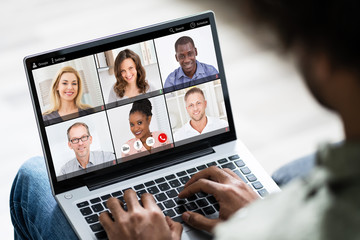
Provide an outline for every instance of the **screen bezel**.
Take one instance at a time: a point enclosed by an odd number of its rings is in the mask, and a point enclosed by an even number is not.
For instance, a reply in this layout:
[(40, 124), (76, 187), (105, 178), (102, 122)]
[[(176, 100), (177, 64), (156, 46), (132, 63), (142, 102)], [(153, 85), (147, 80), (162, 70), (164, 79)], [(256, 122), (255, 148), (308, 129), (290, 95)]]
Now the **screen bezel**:
[[(43, 150), (45, 156), (48, 173), (51, 179), (52, 190), (55, 195), (64, 192), (86, 185), (93, 179), (102, 179), (100, 181), (109, 182), (110, 178), (135, 175), (148, 170), (156, 170), (158, 165), (159, 168), (166, 167), (166, 162), (173, 165), (184, 152), (189, 153), (201, 149), (218, 145), (227, 142), (232, 141), (236, 139), (236, 135), (226, 80), (218, 36), (215, 21), (215, 15), (211, 10), (203, 13), (150, 26), (135, 30), (114, 35), (46, 52), (26, 57), (24, 60), (25, 70), (27, 74), (29, 88), (31, 93), (32, 102), (35, 110), (35, 114)], [(44, 61), (48, 59), (65, 55), (70, 57), (74, 54), (94, 54), (94, 49), (99, 52), (115, 48), (120, 44), (123, 46), (134, 43), (133, 38), (140, 42), (157, 32), (163, 32), (168, 35), (169, 28), (201, 20), (204, 19), (209, 19), (218, 66), (219, 76), (221, 82), (224, 100), (229, 126), (229, 131), (224, 133), (194, 142), (159, 152), (124, 163), (119, 164), (92, 172), (86, 173), (66, 180), (58, 181), (56, 175), (54, 167), (52, 163), (50, 148), (46, 133), (39, 102), (32, 73), (32, 63), (37, 62)], [(158, 34), (150, 39), (155, 39), (159, 37)]]

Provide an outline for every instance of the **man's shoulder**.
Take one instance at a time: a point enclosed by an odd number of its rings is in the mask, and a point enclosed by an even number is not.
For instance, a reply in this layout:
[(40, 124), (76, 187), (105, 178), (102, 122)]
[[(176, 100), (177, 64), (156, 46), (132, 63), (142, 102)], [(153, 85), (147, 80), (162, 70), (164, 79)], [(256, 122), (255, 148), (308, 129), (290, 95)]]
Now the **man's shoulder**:
[(179, 67), (177, 68), (166, 77), (168, 78), (166, 78), (164, 87), (167, 88), (165, 87), (170, 87), (176, 84), (175, 83), (175, 82), (178, 77), (179, 79), (179, 75), (181, 68), (182, 67)]
[(203, 68), (205, 72), (218, 73), (218, 70), (212, 65), (208, 64), (198, 61), (196, 62)]

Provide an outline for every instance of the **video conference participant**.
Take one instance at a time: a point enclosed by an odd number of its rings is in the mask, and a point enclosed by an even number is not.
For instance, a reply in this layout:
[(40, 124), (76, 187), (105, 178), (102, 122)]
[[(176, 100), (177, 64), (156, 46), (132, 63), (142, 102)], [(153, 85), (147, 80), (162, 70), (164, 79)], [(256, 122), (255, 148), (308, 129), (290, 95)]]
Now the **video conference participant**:
[(53, 80), (50, 91), (50, 101), (51, 105), (50, 109), (43, 113), (43, 120), (52, 122), (58, 122), (56, 119), (62, 118), (63, 120), (67, 120), (66, 115), (78, 113), (78, 116), (83, 116), (87, 114), (92, 112), (90, 105), (81, 103), (81, 100), (83, 92), (83, 82), (77, 70), (70, 66), (65, 66), (59, 70), (56, 76)]
[(123, 157), (131, 155), (136, 153), (148, 151), (146, 152), (151, 153), (153, 149), (158, 147), (163, 146), (169, 143), (167, 136), (161, 131), (150, 131), (150, 125), (152, 117), (152, 106), (150, 101), (146, 98), (134, 102), (130, 111), (129, 115), (129, 119), (130, 129), (134, 136), (134, 138), (130, 139), (126, 143), (129, 147), (130, 151), (126, 154), (122, 153)]
[(205, 112), (207, 106), (207, 102), (204, 95), (203, 91), (198, 87), (194, 87), (187, 91), (184, 98), (187, 112), (190, 118), (190, 120), (186, 123), (178, 130), (174, 134), (174, 141), (179, 141), (190, 137), (197, 136), (201, 134), (213, 131), (219, 129), (224, 128), (228, 126), (228, 122), (224, 120), (213, 117), (207, 116)]
[(73, 150), (75, 154), (75, 158), (67, 162), (61, 169), (61, 173), (62, 175), (70, 173), (77, 171), (86, 169), (93, 166), (110, 161), (115, 159), (115, 155), (111, 152), (99, 151), (90, 151), (90, 146), (92, 143), (92, 137), (90, 133), (89, 128), (85, 123), (80, 122), (76, 122), (68, 128), (67, 132), (68, 140), (68, 144), (69, 148)]
[(115, 60), (114, 65), (114, 73), (116, 78), (116, 82), (110, 91), (108, 102), (114, 102), (118, 100), (134, 97), (140, 94), (150, 92), (155, 90), (153, 86), (146, 80), (146, 73), (145, 69), (142, 65), (139, 55), (129, 49), (125, 49), (118, 54)]
[(170, 73), (165, 82), (164, 87), (166, 92), (183, 88), (183, 84), (189, 82), (207, 77), (218, 74), (218, 70), (214, 67), (210, 65), (200, 62), (195, 59), (198, 54), (197, 49), (192, 38), (187, 36), (183, 36), (178, 39), (175, 43), (175, 55), (176, 61), (180, 63), (180, 67)]

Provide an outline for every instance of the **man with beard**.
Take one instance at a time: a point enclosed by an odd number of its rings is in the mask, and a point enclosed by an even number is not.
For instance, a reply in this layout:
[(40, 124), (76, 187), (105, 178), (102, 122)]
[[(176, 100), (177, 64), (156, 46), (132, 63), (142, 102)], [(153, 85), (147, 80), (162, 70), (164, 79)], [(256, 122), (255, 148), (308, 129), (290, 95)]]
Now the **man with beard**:
[(190, 118), (190, 120), (186, 123), (178, 130), (174, 134), (174, 140), (179, 141), (190, 137), (197, 136), (201, 134), (227, 127), (228, 123), (224, 120), (213, 117), (206, 116), (205, 112), (207, 105), (203, 91), (199, 87), (194, 87), (187, 91), (184, 98), (186, 106), (186, 109)]

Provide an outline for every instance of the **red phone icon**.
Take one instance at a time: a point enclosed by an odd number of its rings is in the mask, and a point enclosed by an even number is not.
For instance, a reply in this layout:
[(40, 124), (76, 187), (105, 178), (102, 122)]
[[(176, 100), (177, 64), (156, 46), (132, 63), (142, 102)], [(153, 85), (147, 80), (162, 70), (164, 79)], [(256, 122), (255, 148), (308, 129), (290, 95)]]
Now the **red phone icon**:
[(158, 138), (159, 142), (163, 143), (167, 141), (167, 135), (164, 133), (160, 133), (162, 134), (159, 134)]

